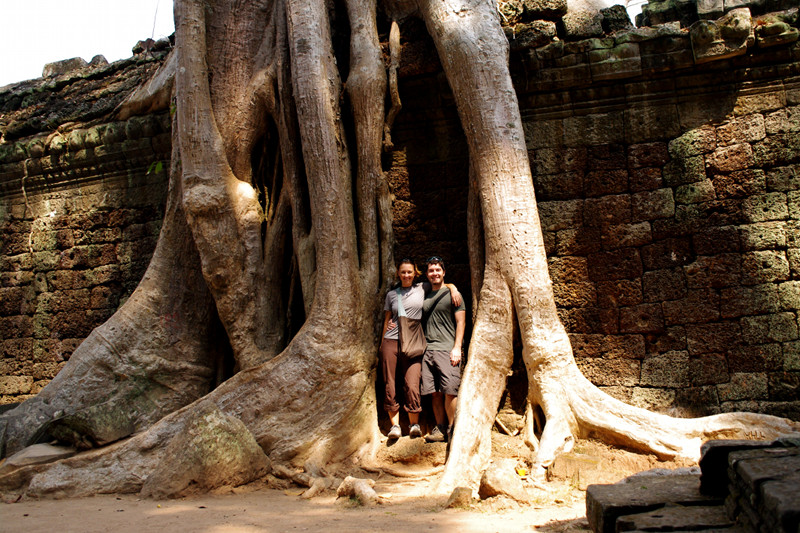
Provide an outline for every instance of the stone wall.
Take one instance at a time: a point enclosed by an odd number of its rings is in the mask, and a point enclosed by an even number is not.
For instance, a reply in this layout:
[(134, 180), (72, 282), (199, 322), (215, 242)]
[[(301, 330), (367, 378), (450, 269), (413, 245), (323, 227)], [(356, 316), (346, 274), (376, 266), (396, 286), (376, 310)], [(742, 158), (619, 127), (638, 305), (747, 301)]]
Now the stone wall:
[[(171, 147), (169, 112), (110, 122), (107, 114), (160, 63), (156, 58), (140, 58), (21, 84), (15, 88), (0, 89), (4, 141), (0, 146), (0, 370), (0, 405), (20, 401), (36, 393), (55, 376), (83, 338), (107, 319), (137, 286), (152, 255), (160, 228), (166, 194), (166, 179)], [(106, 117), (99, 124), (91, 125), (91, 118)]]
[[(573, 41), (555, 40), (556, 26), (522, 20), (510, 35), (512, 73), (518, 92), (557, 303), (571, 337), (578, 365), (590, 380), (618, 398), (656, 410), (694, 415), (742, 409), (800, 418), (800, 243), (800, 46), (790, 26), (772, 34), (790, 36), (765, 46), (752, 39), (703, 48), (693, 43), (693, 33), (677, 24), (617, 32), (610, 36)], [(156, 241), (165, 191), (163, 172), (169, 156), (169, 118), (166, 114), (89, 127), (74, 135), (39, 137), (47, 148), (20, 155), (0, 154), (3, 236), (1, 326), (3, 338), (0, 402), (15, 401), (37, 390), (69, 355), (79, 339), (100, 323), (135, 286)], [(394, 129), (395, 150), (385, 159), (394, 195), (396, 257), (411, 256), (421, 263), (432, 253), (445, 256), (448, 277), (470, 294), (466, 233), (468, 155), (454, 103), (430, 42), (413, 22), (407, 22), (400, 91), (404, 106)], [(27, 208), (22, 190), (23, 162), (33, 154), (44, 168), (54, 160), (66, 164), (55, 179), (48, 171), (26, 183)], [(116, 170), (72, 172), (83, 149), (109, 158)], [(164, 161), (159, 173), (152, 165)]]

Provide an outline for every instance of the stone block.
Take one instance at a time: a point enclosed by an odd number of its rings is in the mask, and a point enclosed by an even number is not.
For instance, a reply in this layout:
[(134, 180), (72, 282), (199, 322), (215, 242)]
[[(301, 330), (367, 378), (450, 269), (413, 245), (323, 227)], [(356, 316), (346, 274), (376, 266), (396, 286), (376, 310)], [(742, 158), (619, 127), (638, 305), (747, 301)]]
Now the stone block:
[(768, 380), (770, 395), (770, 400), (775, 401), (796, 401), (800, 396), (800, 372), (772, 372), (768, 374)]
[(633, 29), (634, 27), (624, 6), (620, 5), (615, 5), (601, 10), (599, 11), (603, 16), (602, 25), (604, 32), (608, 34), (626, 30)]
[(694, 289), (689, 291), (686, 297), (677, 300), (663, 301), (661, 304), (666, 325), (708, 323), (716, 320), (720, 317), (719, 302), (719, 297), (715, 290), (701, 289)]
[(588, 268), (590, 281), (610, 281), (624, 279), (633, 279), (641, 277), (642, 273), (642, 261), (638, 250), (634, 248), (628, 248), (604, 252), (588, 255)]
[(565, 173), (544, 175), (538, 174), (534, 175), (534, 185), (537, 201), (565, 200), (569, 200), (582, 197), (583, 188), (583, 174), (579, 172), (563, 172)]
[(689, 364), (689, 353), (684, 351), (682, 352), (668, 352), (661, 354), (647, 357), (642, 361), (641, 372), (641, 384), (648, 385), (656, 387), (684, 387), (690, 385)]
[(31, 337), (33, 334), (33, 321), (32, 317), (23, 315), (16, 315), (18, 316), (0, 317), (0, 337), (6, 339)]
[(660, 304), (656, 303), (649, 303), (630, 307), (621, 308), (619, 311), (619, 328), (621, 333), (657, 333), (663, 331), (664, 327), (664, 318)]
[(601, 247), (601, 235), (599, 227), (583, 227), (576, 229), (566, 229), (555, 232), (555, 253), (558, 255), (585, 255), (600, 251)]
[(668, 300), (677, 300), (685, 297), (687, 293), (686, 278), (683, 269), (678, 268), (644, 272), (642, 279), (642, 286), (643, 298), (645, 302), (660, 302)]
[(681, 325), (677, 326), (666, 327), (663, 332), (645, 335), (645, 354), (651, 354), (663, 353), (671, 351), (687, 350), (687, 343), (685, 327)]
[(800, 191), (789, 191), (787, 194), (787, 205), (789, 216), (792, 219), (796, 220), (800, 219)]
[(569, 12), (562, 17), (562, 22), (564, 27), (565, 35), (568, 40), (578, 40), (603, 35), (602, 21), (604, 17), (600, 13), (587, 10), (575, 10)]
[(662, 142), (647, 142), (639, 144), (631, 144), (628, 148), (628, 169), (635, 169), (649, 167), (661, 167), (667, 163), (669, 156), (666, 143)]
[[(766, 48), (774, 46), (785, 45), (797, 41), (800, 34), (800, 32), (789, 24), (789, 20), (781, 20), (783, 18), (780, 13), (775, 15), (768, 15), (761, 19), (764, 23), (756, 27), (755, 32), (757, 45), (761, 48)], [(777, 11), (775, 4), (784, 3), (779, 0), (775, 2), (770, 2), (774, 5), (768, 7), (765, 11)]]
[(673, 160), (678, 159), (687, 159), (696, 156), (710, 153), (714, 151), (717, 145), (715, 128), (708, 126), (702, 126), (702, 127), (691, 129), (668, 143), (668, 151)]
[(720, 354), (704, 354), (689, 360), (688, 370), (692, 385), (696, 386), (711, 385), (728, 382), (730, 379), (728, 368), (728, 363), (725, 357)]
[(699, 476), (688, 474), (658, 477), (653, 475), (646, 478), (632, 478), (626, 483), (619, 483), (612, 485), (589, 485), (586, 494), (586, 515), (592, 530), (598, 533), (615, 533), (618, 517), (660, 508), (670, 503), (686, 505), (720, 505), (720, 499), (703, 495), (699, 490)]
[(759, 141), (765, 138), (767, 133), (765, 123), (765, 119), (763, 115), (759, 113), (752, 114), (733, 118), (729, 121), (721, 125), (716, 128), (716, 136), (718, 145), (724, 147), (739, 144)]
[(751, 145), (748, 143), (742, 143), (727, 146), (719, 147), (715, 150), (706, 156), (706, 166), (713, 172), (729, 172), (746, 169), (754, 165), (755, 161)]
[(693, 356), (711, 353), (723, 353), (738, 345), (740, 338), (740, 328), (738, 324), (727, 322), (719, 322), (721, 323), (698, 324), (690, 324), (686, 325), (687, 344), (689, 354)]
[(663, 181), (667, 186), (674, 187), (681, 185), (703, 181), (706, 179), (706, 174), (704, 160), (703, 156), (692, 156), (690, 157), (673, 159), (664, 166), (663, 173)]
[(749, 89), (738, 92), (733, 112), (735, 116), (740, 116), (767, 112), (780, 109), (786, 106), (786, 97), (783, 91), (766, 90), (761, 87), (755, 86)]
[[(606, 143), (621, 143), (625, 142), (624, 114), (622, 110), (605, 113), (597, 113), (586, 115), (577, 115), (568, 117), (563, 120), (564, 126), (564, 142), (568, 147), (591, 146)], [(570, 69), (557, 69), (565, 75), (571, 70), (578, 69), (575, 73), (578, 81), (582, 82), (587, 79), (589, 66), (587, 64), (575, 66)]]
[(618, 332), (618, 311), (615, 309), (591, 308), (574, 308), (570, 309), (558, 309), (559, 318), (560, 318), (569, 332), (576, 333), (598, 333), (613, 334)]
[(784, 166), (782, 167), (774, 168), (767, 171), (766, 176), (766, 184), (768, 191), (773, 192), (773, 191), (784, 192), (795, 190), (800, 190), (800, 170), (795, 166)]
[(705, 494), (723, 497), (728, 494), (728, 472), (729, 456), (734, 452), (766, 448), (773, 445), (769, 442), (748, 440), (738, 440), (727, 439), (723, 440), (711, 440), (703, 443), (701, 447), (701, 457), (699, 463), (701, 469), (700, 484), (700, 491)]
[(675, 200), (673, 196), (673, 190), (670, 188), (661, 188), (654, 190), (649, 190), (635, 193), (631, 195), (631, 203), (632, 219), (634, 222), (658, 219), (663, 218), (669, 218), (675, 215)]
[(629, 174), (629, 187), (632, 192), (636, 192), (647, 191), (661, 188), (663, 183), (662, 172), (661, 168), (639, 168), (637, 169), (632, 169)]
[(669, 238), (654, 243), (641, 248), (641, 259), (643, 264), (646, 269), (651, 270), (676, 267), (688, 264), (694, 259), (689, 239), (683, 238)]
[(780, 301), (780, 308), (789, 311), (795, 311), (800, 310), (800, 281), (787, 281), (778, 285), (778, 297)]
[(784, 249), (787, 245), (787, 222), (779, 221), (777, 222), (765, 222), (739, 226), (739, 238), (742, 250), (767, 250)]
[(506, 28), (506, 33), (511, 49), (515, 51), (524, 50), (541, 46), (550, 43), (556, 35), (556, 25), (554, 22), (542, 20), (535, 20), (528, 23), (521, 23), (514, 26), (513, 33)]
[(686, 275), (687, 284), (690, 289), (723, 288), (738, 285), (742, 276), (741, 255), (732, 253), (724, 253), (718, 255), (697, 257), (695, 261), (685, 266), (684, 270)]
[(698, 17), (703, 20), (716, 19), (724, 15), (724, 0), (697, 0), (697, 9)]
[(574, 307), (590, 307), (596, 305), (596, 294), (594, 284), (586, 282), (580, 283), (559, 283), (553, 285), (554, 296), (557, 306), (569, 308)]
[(526, 16), (532, 18), (542, 18), (550, 20), (554, 20), (567, 14), (567, 0), (523, 0), (524, 11)]
[(620, 279), (620, 280), (596, 282), (596, 287), (598, 303), (599, 307), (614, 307), (633, 306), (642, 303), (643, 299), (642, 284), (637, 280)]
[(789, 209), (787, 201), (786, 194), (781, 192), (773, 192), (743, 199), (741, 207), (744, 218), (749, 222), (764, 222), (772, 220), (783, 220), (787, 218), (789, 214)]
[[(746, 169), (732, 172), (728, 174), (714, 174), (711, 179), (718, 199), (723, 200), (727, 200), (745, 198), (759, 194), (763, 194), (767, 192), (766, 176), (763, 170), (759, 169)], [(738, 209), (731, 211), (735, 217), (739, 218)], [(734, 205), (739, 204), (736, 201)]]
[(627, 359), (582, 358), (576, 361), (579, 369), (585, 377), (591, 381), (595, 386), (626, 386), (630, 387), (639, 384), (640, 370), (640, 364), (639, 360)]
[(570, 200), (567, 201), (540, 202), (537, 206), (539, 213), (541, 226), (544, 231), (555, 231), (580, 227), (583, 220), (583, 212), (584, 200)]
[(588, 198), (584, 204), (584, 224), (587, 226), (604, 226), (610, 224), (624, 224), (630, 221), (631, 215), (631, 200), (629, 195), (613, 195), (597, 198)]
[(795, 106), (782, 109), (769, 114), (765, 118), (765, 130), (768, 135), (794, 132), (800, 130), (800, 125), (797, 124), (800, 122), (800, 106)]
[(588, 279), (588, 271), (586, 258), (580, 257), (550, 257), (548, 261), (549, 270), (551, 278), (554, 284), (569, 282), (575, 283), (584, 282)]
[(625, 139), (631, 143), (638, 143), (656, 140), (666, 141), (680, 134), (678, 111), (674, 105), (637, 104), (626, 107), (624, 116), (625, 124)]
[(724, 59), (744, 54), (748, 46), (754, 44), (754, 38), (749, 9), (745, 8), (730, 10), (726, 15), (716, 20), (701, 20), (692, 24), (689, 29), (693, 53), (697, 64)]
[(693, 204), (707, 202), (714, 200), (716, 196), (715, 188), (711, 180), (703, 180), (694, 183), (678, 186), (675, 191), (675, 203), (680, 204)]
[(651, 227), (649, 222), (641, 222), (636, 224), (618, 224), (605, 226), (602, 230), (602, 240), (603, 248), (609, 250), (628, 247), (636, 247), (644, 245), (652, 241)]
[(89, 65), (85, 60), (79, 57), (74, 57), (76, 58), (67, 59), (54, 62), (48, 63), (43, 67), (42, 76), (44, 78), (52, 77), (75, 72), (85, 68)]
[(791, 312), (785, 312), (769, 315), (765, 315), (750, 317), (743, 317), (740, 322), (742, 329), (742, 337), (744, 343), (751, 344), (763, 344), (773, 342), (785, 342), (794, 340), (798, 338), (798, 333), (797, 316)]
[(756, 166), (769, 168), (775, 166), (781, 166), (791, 164), (797, 161), (800, 156), (800, 136), (794, 133), (785, 133), (783, 134), (775, 134), (768, 136), (762, 141), (753, 144), (753, 150)]
[(789, 263), (790, 269), (794, 278), (800, 277), (800, 249), (794, 248), (786, 251), (787, 255), (787, 259)]
[(788, 261), (784, 250), (762, 250), (743, 253), (742, 260), (742, 276), (741, 281), (743, 285), (755, 285), (772, 282), (788, 280), (790, 276), (790, 270)]
[(589, 53), (590, 69), (593, 81), (602, 81), (641, 76), (642, 70), (641, 58), (638, 43), (629, 42), (621, 44), (613, 48), (592, 50)]
[(16, 395), (29, 393), (33, 384), (33, 378), (30, 376), (0, 376), (0, 395)]
[(698, 387), (689, 387), (677, 389), (675, 402), (686, 416), (699, 417), (720, 413), (720, 404), (716, 386), (700, 386)]
[(713, 227), (703, 228), (693, 235), (693, 244), (695, 252), (700, 256), (707, 256), (739, 251), (739, 235), (736, 226), (715, 226)]
[(151, 498), (165, 498), (182, 496), (198, 489), (205, 491), (226, 485), (236, 486), (248, 483), (263, 476), (269, 471), (270, 461), (243, 423), (237, 418), (223, 413), (211, 402), (204, 402), (212, 405), (204, 406), (167, 445), (160, 464), (155, 467), (142, 486), (141, 496)]
[(776, 285), (769, 283), (768, 284), (725, 288), (720, 291), (720, 313), (723, 318), (737, 318), (742, 316), (772, 313), (781, 311), (781, 300)]
[(766, 374), (762, 373), (732, 373), (730, 382), (717, 385), (719, 398), (721, 402), (740, 400), (764, 400), (768, 399), (768, 382)]
[(690, 505), (688, 506), (669, 506), (642, 513), (623, 516), (617, 519), (617, 531), (694, 531), (725, 532), (736, 533), (732, 528), (736, 523), (727, 516), (723, 506), (702, 506)]
[(728, 352), (728, 364), (731, 372), (748, 373), (780, 370), (783, 364), (782, 357), (782, 346), (778, 343), (772, 343), (770, 344), (744, 346), (733, 346)]
[(628, 173), (624, 170), (600, 170), (588, 172), (584, 180), (584, 191), (588, 197), (596, 197), (619, 194), (627, 191), (628, 187)]
[(676, 394), (674, 390), (655, 388), (634, 387), (629, 403), (634, 406), (653, 411), (662, 412), (669, 410), (674, 404)]
[(625, 146), (622, 144), (610, 144), (607, 142), (597, 144), (588, 147), (587, 151), (588, 165), (588, 170), (627, 170), (627, 159)]

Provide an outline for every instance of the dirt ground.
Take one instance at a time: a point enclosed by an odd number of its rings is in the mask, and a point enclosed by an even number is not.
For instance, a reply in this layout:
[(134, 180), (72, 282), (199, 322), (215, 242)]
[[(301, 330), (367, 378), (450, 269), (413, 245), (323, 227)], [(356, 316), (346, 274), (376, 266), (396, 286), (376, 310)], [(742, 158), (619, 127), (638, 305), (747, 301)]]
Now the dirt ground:
[[(524, 505), (502, 497), (478, 501), (468, 508), (445, 509), (446, 498), (430, 496), (438, 475), (400, 478), (384, 473), (360, 471), (360, 476), (375, 479), (375, 491), (381, 496), (382, 504), (366, 508), (346, 498), (337, 499), (333, 489), (308, 500), (299, 498), (304, 489), (273, 478), (260, 481), (244, 487), (222, 489), (216, 493), (174, 500), (158, 501), (142, 499), (135, 495), (100, 495), (95, 497), (64, 500), (28, 500), (0, 505), (0, 531), (8, 533), (99, 532), (130, 533), (172, 531), (220, 533), (330, 531), (431, 532), (452, 531), (481, 533), (531, 531), (554, 533), (589, 531), (585, 515), (585, 487), (592, 483), (612, 483), (637, 472), (654, 468), (672, 469), (691, 465), (685, 462), (659, 462), (653, 457), (611, 448), (594, 441), (579, 441), (574, 451), (561, 459), (551, 468), (549, 481), (541, 489), (525, 481), (530, 501)], [(441, 465), (444, 459), (444, 444), (425, 444), (421, 439), (410, 440), (404, 437), (381, 453), (379, 463), (409, 473)], [(523, 467), (527, 454), (518, 439), (495, 434), (493, 444), (495, 456), (516, 457)]]

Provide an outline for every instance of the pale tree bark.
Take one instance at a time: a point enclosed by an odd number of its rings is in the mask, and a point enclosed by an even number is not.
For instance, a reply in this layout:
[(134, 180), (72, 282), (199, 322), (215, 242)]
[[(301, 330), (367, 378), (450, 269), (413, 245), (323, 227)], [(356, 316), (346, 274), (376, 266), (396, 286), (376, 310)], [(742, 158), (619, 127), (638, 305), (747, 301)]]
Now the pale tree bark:
[[(381, 300), (393, 274), (390, 200), (381, 165), (387, 80), (378, 43), (375, 0), (344, 1), (350, 36), (350, 60), (345, 85), (334, 55), (330, 10), (341, 6), (320, 0), (176, 0), (176, 105), (170, 199), (156, 254), (139, 288), (117, 314), (84, 342), (59, 376), (39, 396), (0, 418), (6, 451), (16, 451), (46, 432), (85, 446), (102, 444), (137, 433), (126, 440), (49, 465), (25, 467), (0, 476), (0, 490), (32, 495), (85, 495), (100, 492), (139, 492), (153, 496), (176, 468), (172, 496), (194, 485), (208, 489), (227, 477), (243, 483), (262, 475), (271, 459), (273, 471), (298, 479), (286, 466), (303, 468), (306, 476), (325, 477), (325, 465), (353, 456), (369, 462), (378, 442), (374, 371)], [(696, 456), (702, 438), (739, 435), (758, 427), (767, 438), (798, 427), (795, 423), (763, 415), (735, 414), (684, 421), (630, 407), (598, 391), (577, 369), (565, 329), (557, 317), (517, 100), (507, 67), (507, 43), (490, 0), (397, 0), (385, 6), (395, 20), (418, 10), (432, 35), (456, 100), (470, 152), (470, 259), (477, 309), (469, 360), (460, 393), (455, 431), (440, 490), (476, 483), (489, 458), (491, 428), (512, 362), (515, 324), (519, 327), (528, 375), (530, 404), (545, 414), (546, 423), (533, 462), (538, 474), (579, 437), (590, 435), (663, 456)], [(216, 311), (238, 368), (236, 374), (209, 393), (218, 359), (212, 340)], [(198, 457), (219, 458), (205, 465), (173, 460), (190, 438)], [(348, 101), (353, 112), (353, 132), (344, 127), (342, 101)], [(302, 298), (302, 327), (295, 326), (293, 298)], [(208, 435), (224, 435), (224, 451)], [(393, 50), (400, 40), (392, 26)], [(393, 107), (400, 106), (393, 82)]]

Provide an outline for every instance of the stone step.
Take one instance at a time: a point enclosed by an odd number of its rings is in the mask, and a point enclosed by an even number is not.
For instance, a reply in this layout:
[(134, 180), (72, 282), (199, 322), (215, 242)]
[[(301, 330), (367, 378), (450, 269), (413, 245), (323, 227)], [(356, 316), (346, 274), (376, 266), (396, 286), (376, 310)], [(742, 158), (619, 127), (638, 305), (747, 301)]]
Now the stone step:
[(692, 531), (730, 533), (800, 533), (800, 440), (796, 436), (769, 442), (747, 441), (713, 441), (703, 444), (700, 475), (678, 474), (657, 476), (638, 474), (613, 485), (589, 485), (586, 496), (587, 517), (590, 527), (597, 533), (612, 533), (634, 531)]
[(643, 475), (632, 476), (624, 481), (613, 485), (590, 485), (587, 489), (586, 500), (587, 516), (591, 529), (597, 533), (615, 533), (618, 517), (660, 509), (669, 504), (677, 504), (683, 506), (721, 506), (724, 500), (720, 497), (702, 494), (699, 489), (700, 482), (699, 475), (685, 474), (683, 475), (649, 476)]

